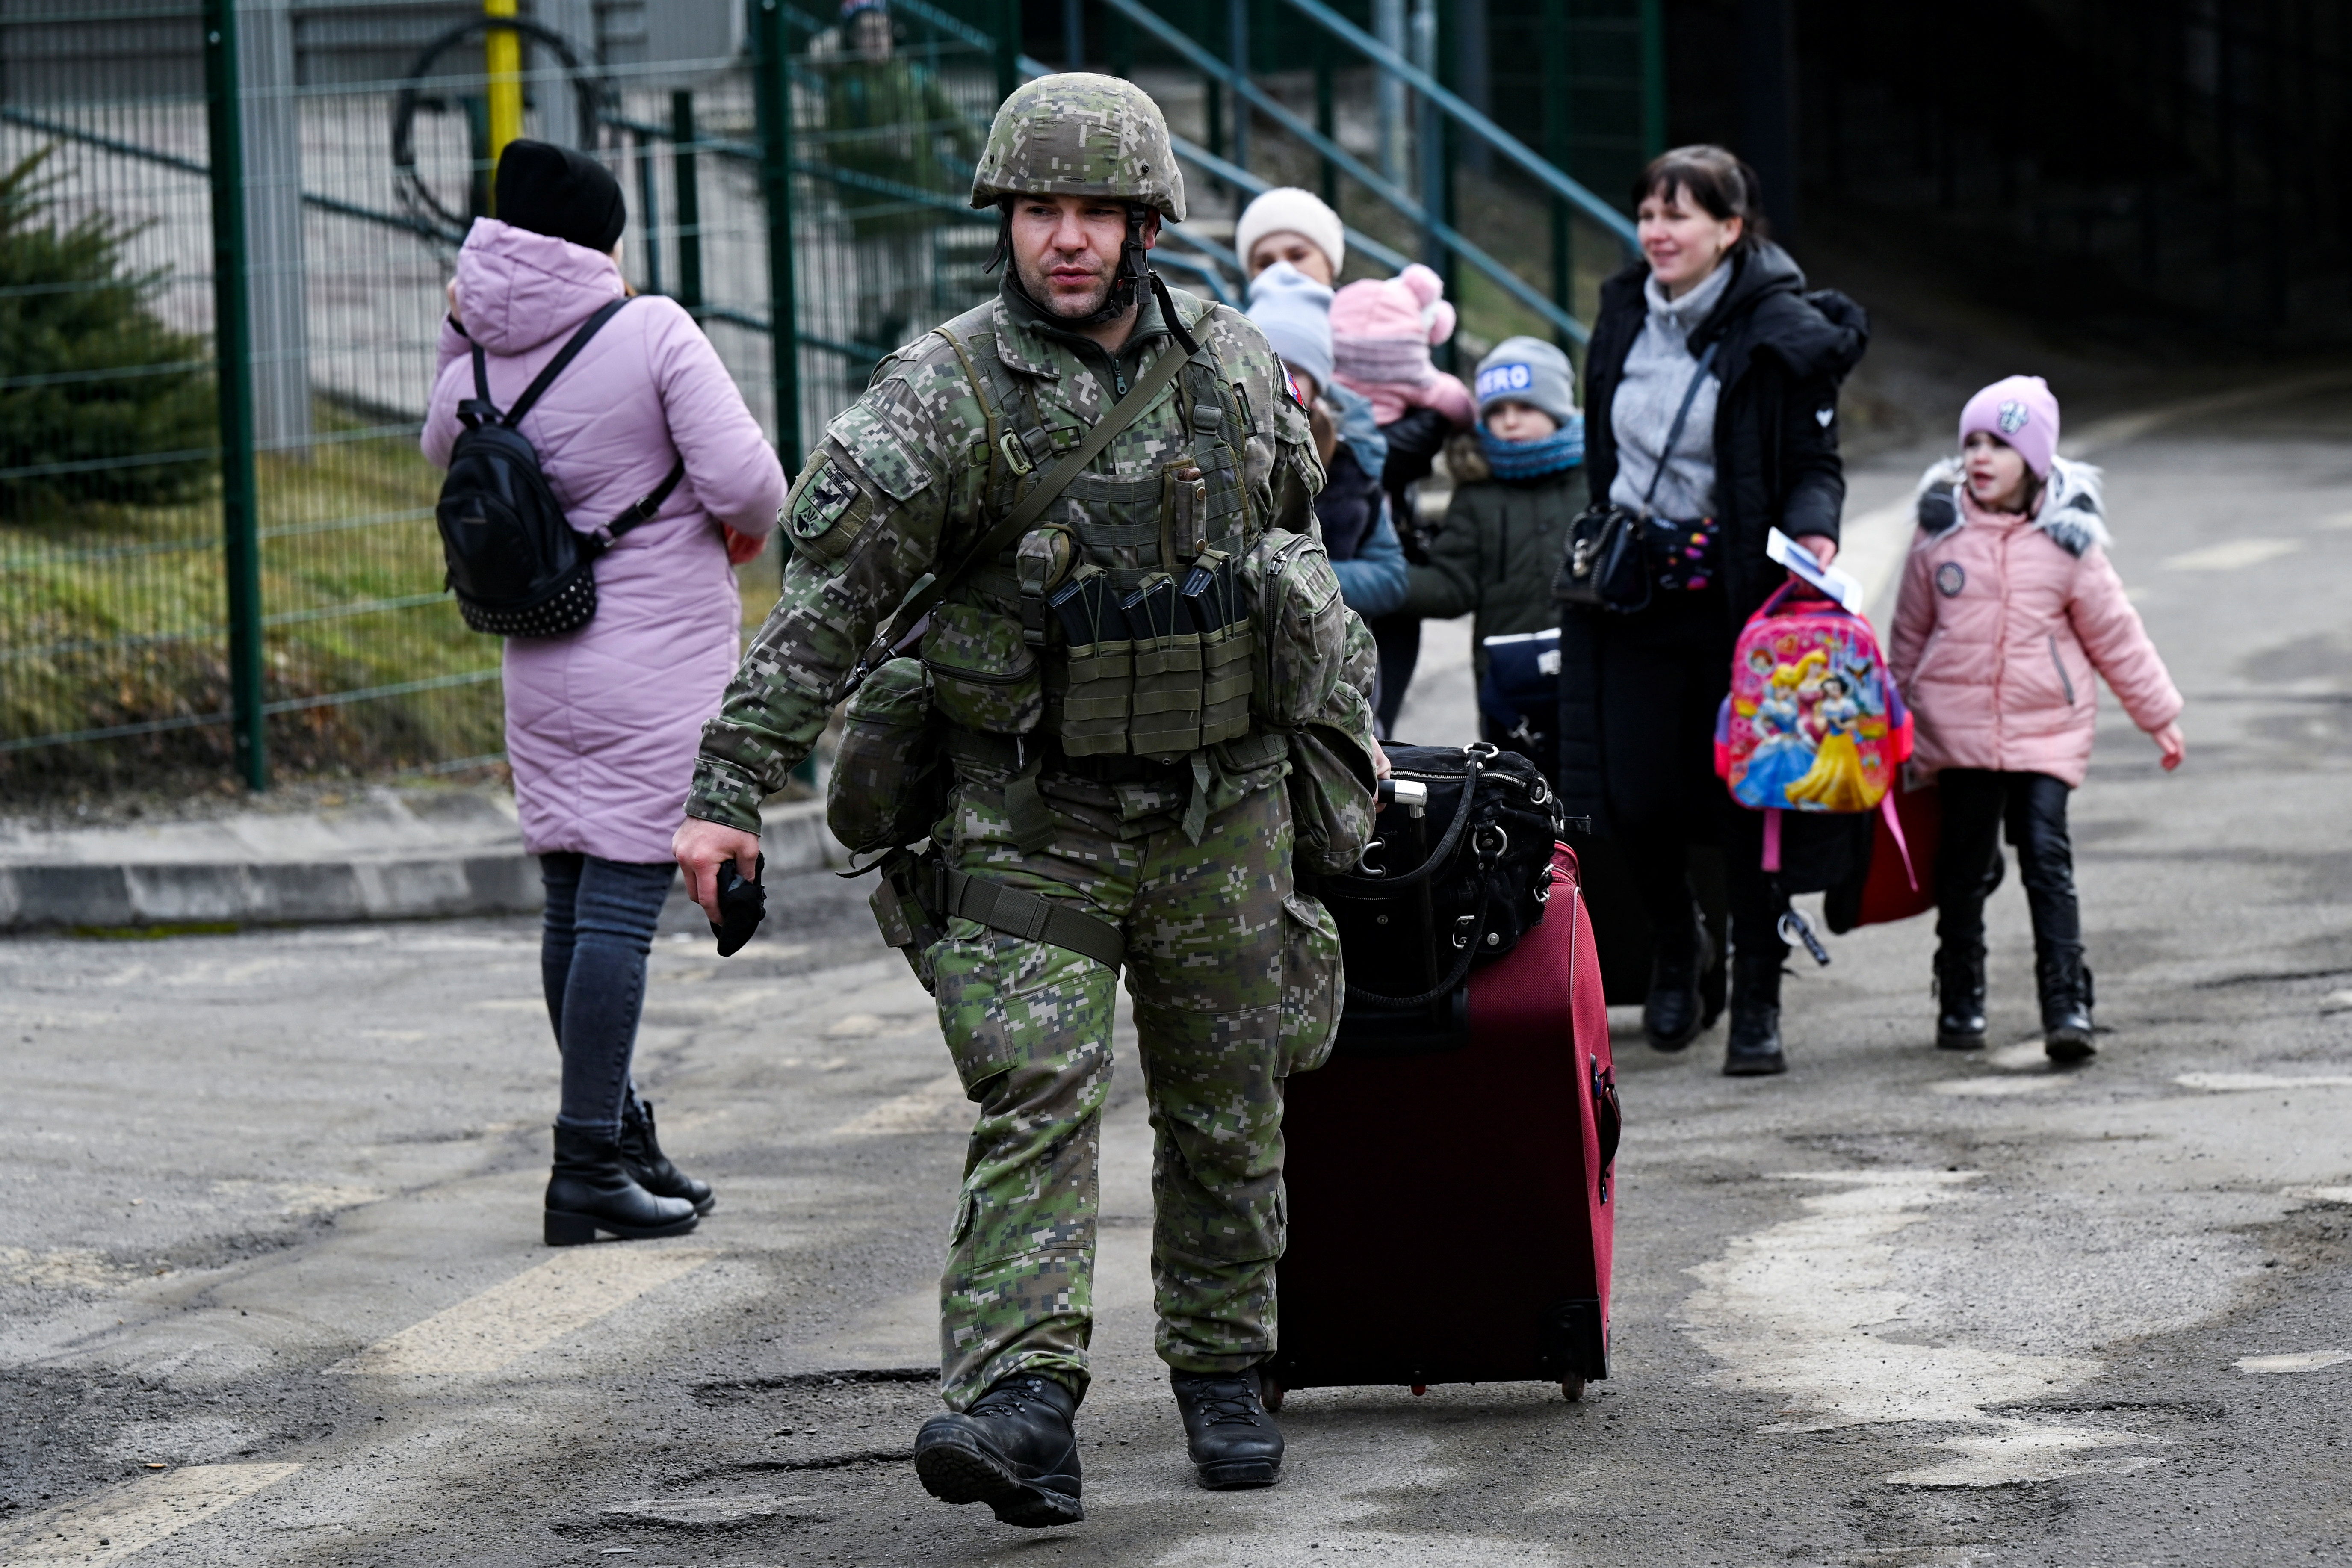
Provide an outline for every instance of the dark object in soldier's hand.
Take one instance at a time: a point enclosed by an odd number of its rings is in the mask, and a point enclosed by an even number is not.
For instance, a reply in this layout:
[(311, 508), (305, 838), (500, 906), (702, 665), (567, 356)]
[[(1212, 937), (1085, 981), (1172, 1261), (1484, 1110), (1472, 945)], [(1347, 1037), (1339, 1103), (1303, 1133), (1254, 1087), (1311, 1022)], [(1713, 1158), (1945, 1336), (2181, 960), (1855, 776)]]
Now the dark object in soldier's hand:
[(761, 879), (764, 872), (764, 854), (759, 857), (753, 879), (742, 879), (732, 858), (722, 863), (717, 871), (718, 902), (722, 919), (710, 923), (719, 957), (730, 956), (741, 949), (752, 936), (764, 917), (765, 893)]

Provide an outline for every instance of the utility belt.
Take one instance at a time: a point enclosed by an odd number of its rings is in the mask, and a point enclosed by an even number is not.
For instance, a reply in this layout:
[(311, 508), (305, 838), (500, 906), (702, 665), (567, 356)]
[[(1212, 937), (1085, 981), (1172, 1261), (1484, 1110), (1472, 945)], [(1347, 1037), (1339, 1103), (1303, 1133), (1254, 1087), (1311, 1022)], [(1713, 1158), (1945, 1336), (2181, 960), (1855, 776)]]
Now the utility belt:
[(1015, 937), (1061, 947), (1103, 963), (1116, 973), (1124, 963), (1124, 939), (1118, 927), (1064, 903), (951, 869), (937, 845), (919, 852), (895, 849), (879, 863), (883, 879), (868, 900), (886, 943), (900, 951), (927, 991), (936, 987), (928, 955), (945, 936), (948, 921), (958, 916)]

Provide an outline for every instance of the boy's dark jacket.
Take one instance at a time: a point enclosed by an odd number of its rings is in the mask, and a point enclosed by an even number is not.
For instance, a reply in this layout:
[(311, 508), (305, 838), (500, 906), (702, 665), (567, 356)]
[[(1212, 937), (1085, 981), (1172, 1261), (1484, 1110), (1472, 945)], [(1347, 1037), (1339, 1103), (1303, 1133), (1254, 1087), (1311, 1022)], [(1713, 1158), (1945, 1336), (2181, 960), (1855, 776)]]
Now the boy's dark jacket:
[[(1766, 242), (1731, 262), (1737, 269), (1722, 299), (1690, 337), (1693, 353), (1721, 339), (1714, 367), (1721, 386), (1714, 427), (1722, 580), (1734, 634), (1785, 576), (1764, 553), (1769, 531), (1837, 539), (1845, 489), (1837, 440), (1837, 389), (1868, 346), (1869, 318), (1860, 306), (1834, 290), (1809, 292), (1798, 264), (1779, 246)], [(1587, 356), (1586, 470), (1593, 498), (1606, 499), (1619, 466), (1610, 408), (1627, 358), (1645, 322), (1647, 264), (1636, 262), (1604, 283)], [(1597, 704), (1599, 651), (1594, 622), (1606, 612), (1565, 609), (1561, 615), (1562, 693), (1559, 786), (1571, 816), (1590, 816), (1607, 832)]]
[(1562, 559), (1569, 522), (1587, 505), (1586, 469), (1582, 465), (1525, 481), (1495, 479), (1475, 432), (1455, 436), (1445, 447), (1447, 467), (1456, 482), (1443, 527), (1427, 542), (1427, 563), (1411, 565), (1405, 615), (1443, 620), (1475, 611), (1473, 646), (1477, 677), (1483, 680), (1486, 661), (1485, 637), (1542, 630), (1559, 623), (1549, 588)]

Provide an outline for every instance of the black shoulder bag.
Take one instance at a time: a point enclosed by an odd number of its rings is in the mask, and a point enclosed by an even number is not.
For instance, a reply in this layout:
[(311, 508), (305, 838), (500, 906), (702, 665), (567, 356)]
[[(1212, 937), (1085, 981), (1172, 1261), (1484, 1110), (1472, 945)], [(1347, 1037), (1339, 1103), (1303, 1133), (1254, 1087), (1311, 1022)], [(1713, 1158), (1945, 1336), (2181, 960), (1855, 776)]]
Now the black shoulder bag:
[(1722, 341), (1719, 337), (1700, 354), (1662, 449), (1638, 516), (1600, 497), (1570, 524), (1566, 554), (1553, 586), (1553, 598), (1565, 605), (1629, 613), (1647, 608), (1652, 595), (1646, 534), (1651, 525), (1647, 513), (1662, 480), (1665, 465), (1684, 431), (1690, 409)]

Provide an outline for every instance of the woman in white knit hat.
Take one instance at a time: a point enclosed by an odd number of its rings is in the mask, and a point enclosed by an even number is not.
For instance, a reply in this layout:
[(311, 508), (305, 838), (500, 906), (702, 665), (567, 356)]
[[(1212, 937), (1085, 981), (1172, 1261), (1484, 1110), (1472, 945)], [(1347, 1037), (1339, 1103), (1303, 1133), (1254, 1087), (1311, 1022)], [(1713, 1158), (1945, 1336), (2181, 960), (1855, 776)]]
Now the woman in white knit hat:
[(1250, 279), (1277, 261), (1286, 261), (1328, 289), (1335, 287), (1345, 258), (1345, 230), (1340, 217), (1314, 194), (1297, 187), (1273, 187), (1261, 194), (1245, 207), (1235, 226), (1234, 247)]

